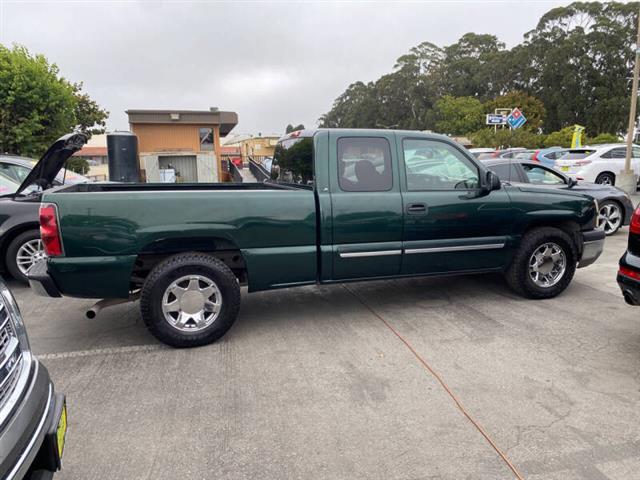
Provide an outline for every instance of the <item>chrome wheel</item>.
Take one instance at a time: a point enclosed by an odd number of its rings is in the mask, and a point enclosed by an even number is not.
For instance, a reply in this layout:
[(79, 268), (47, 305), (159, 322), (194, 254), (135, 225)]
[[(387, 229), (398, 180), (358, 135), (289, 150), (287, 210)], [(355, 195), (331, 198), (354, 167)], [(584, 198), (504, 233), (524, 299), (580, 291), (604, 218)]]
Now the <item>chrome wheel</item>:
[(616, 232), (620, 228), (622, 221), (622, 212), (620, 207), (614, 203), (604, 203), (599, 210), (598, 223), (598, 228), (603, 229), (606, 235), (609, 235)]
[(162, 310), (166, 321), (173, 327), (182, 332), (195, 332), (203, 330), (213, 323), (219, 316), (222, 304), (222, 296), (218, 287), (214, 281), (202, 275), (188, 275), (180, 278), (169, 285), (165, 291), (162, 300)]
[(529, 276), (536, 286), (547, 288), (556, 285), (562, 278), (566, 270), (566, 255), (560, 246), (552, 242), (547, 242), (538, 247), (531, 256), (529, 260)]
[(31, 268), (40, 260), (46, 258), (46, 255), (44, 251), (42, 241), (39, 239), (34, 239), (28, 241), (21, 245), (16, 254), (16, 264), (21, 273), (26, 276)]
[(596, 183), (603, 185), (607, 185), (612, 186), (614, 185), (614, 180), (612, 176), (608, 174), (603, 174), (596, 179)]

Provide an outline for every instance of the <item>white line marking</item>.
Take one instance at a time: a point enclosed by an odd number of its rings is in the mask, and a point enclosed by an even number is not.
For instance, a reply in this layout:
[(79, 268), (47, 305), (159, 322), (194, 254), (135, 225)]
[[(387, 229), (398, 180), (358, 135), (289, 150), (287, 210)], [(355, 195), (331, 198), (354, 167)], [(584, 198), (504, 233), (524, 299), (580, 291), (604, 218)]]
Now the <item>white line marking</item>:
[(133, 346), (116, 347), (88, 350), (74, 351), (66, 352), (52, 353), (36, 355), (37, 359), (48, 360), (93, 356), (102, 355), (114, 355), (126, 353), (143, 353), (169, 349), (169, 347), (162, 345), (137, 345)]

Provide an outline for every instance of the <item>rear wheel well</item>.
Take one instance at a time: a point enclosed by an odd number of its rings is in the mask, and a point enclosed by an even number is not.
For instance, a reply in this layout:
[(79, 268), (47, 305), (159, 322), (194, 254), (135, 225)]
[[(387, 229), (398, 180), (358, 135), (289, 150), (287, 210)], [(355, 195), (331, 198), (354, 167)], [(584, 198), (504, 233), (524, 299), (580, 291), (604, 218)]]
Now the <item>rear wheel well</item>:
[(246, 285), (248, 281), (245, 261), (239, 248), (228, 240), (221, 238), (198, 238), (174, 238), (161, 240), (145, 246), (136, 257), (131, 276), (130, 290), (137, 290), (141, 288), (146, 278), (155, 266), (167, 258), (177, 254), (192, 252), (204, 253), (218, 259), (231, 269), (241, 285)]
[(28, 223), (17, 226), (5, 234), (0, 244), (0, 249), (3, 253), (0, 257), (0, 264), (3, 270), (6, 270), (6, 255), (7, 249), (11, 242), (19, 235), (25, 232), (33, 230), (39, 230), (39, 225), (38, 221), (33, 223)]

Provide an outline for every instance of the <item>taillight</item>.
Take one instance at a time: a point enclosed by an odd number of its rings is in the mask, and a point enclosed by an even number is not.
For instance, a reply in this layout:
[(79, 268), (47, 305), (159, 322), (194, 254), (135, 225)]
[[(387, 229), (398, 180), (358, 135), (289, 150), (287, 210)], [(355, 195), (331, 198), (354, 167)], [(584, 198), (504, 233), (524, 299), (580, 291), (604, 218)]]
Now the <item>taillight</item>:
[(640, 234), (640, 204), (635, 210), (633, 213), (630, 224), (629, 229), (630, 233), (636, 234)]
[(40, 232), (41, 238), (45, 252), (50, 257), (63, 255), (63, 252), (58, 222), (57, 209), (56, 204), (41, 204), (39, 212)]
[(532, 161), (537, 162), (539, 162), (539, 160), (538, 156), (539, 150), (536, 150), (533, 155), (532, 160)]
[(618, 273), (624, 276), (625, 276), (639, 280), (640, 280), (640, 272), (630, 269), (626, 267), (620, 266), (619, 269)]
[(574, 164), (576, 166), (582, 166), (587, 165), (593, 162), (590, 161), (592, 160), (577, 160), (579, 161), (575, 161)]

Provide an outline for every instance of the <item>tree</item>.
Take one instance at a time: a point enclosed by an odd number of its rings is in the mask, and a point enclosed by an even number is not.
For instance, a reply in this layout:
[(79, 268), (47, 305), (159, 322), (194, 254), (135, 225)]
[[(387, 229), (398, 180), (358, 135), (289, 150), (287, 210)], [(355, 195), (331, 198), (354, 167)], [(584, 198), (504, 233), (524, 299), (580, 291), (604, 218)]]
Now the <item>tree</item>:
[(484, 117), (484, 108), (480, 101), (472, 97), (455, 97), (446, 95), (436, 102), (435, 111), (435, 127), (438, 132), (453, 135), (465, 135), (471, 132), (477, 131), (482, 126)]
[(513, 108), (518, 107), (526, 117), (527, 121), (521, 128), (537, 132), (542, 128), (546, 112), (543, 102), (536, 98), (521, 91), (513, 91), (489, 101), (485, 105), (485, 113), (494, 113), (496, 108)]
[(57, 66), (49, 63), (43, 55), (32, 55), (25, 47), (15, 46), (11, 49), (0, 45), (0, 152), (5, 152), (37, 157), (41, 155), (53, 141), (62, 135), (78, 128), (89, 135), (103, 130), (108, 113), (100, 108), (86, 93), (82, 92), (82, 84), (72, 84), (62, 77)]
[(88, 172), (90, 167), (88, 162), (86, 159), (79, 157), (74, 157), (72, 156), (66, 161), (65, 166), (68, 169), (79, 174), (84, 175)]
[(467, 33), (453, 44), (441, 47), (428, 42), (422, 42), (397, 59), (393, 71), (370, 83), (354, 82), (336, 100), (331, 109), (320, 118), (321, 125), (331, 127), (374, 127), (382, 125), (413, 129), (435, 129), (438, 116), (434, 110), (438, 100), (445, 96), (474, 98), (486, 104), (488, 111), (502, 104), (506, 107), (521, 106), (528, 120), (523, 129), (531, 131), (553, 132), (575, 124), (584, 125), (591, 134), (625, 131), (628, 112), (629, 83), (634, 57), (633, 42), (639, 3), (600, 2), (575, 2), (569, 5), (552, 9), (541, 17), (535, 29), (525, 35), (523, 42), (509, 50), (493, 35)]
[(300, 130), (304, 130), (305, 128), (303, 124), (300, 124), (294, 127), (293, 125), (289, 124), (288, 124), (285, 131), (286, 134), (296, 131)]

